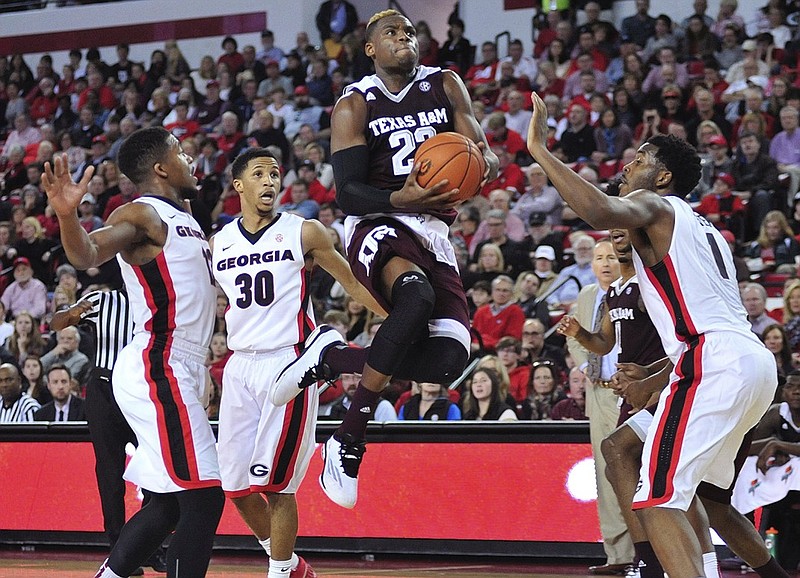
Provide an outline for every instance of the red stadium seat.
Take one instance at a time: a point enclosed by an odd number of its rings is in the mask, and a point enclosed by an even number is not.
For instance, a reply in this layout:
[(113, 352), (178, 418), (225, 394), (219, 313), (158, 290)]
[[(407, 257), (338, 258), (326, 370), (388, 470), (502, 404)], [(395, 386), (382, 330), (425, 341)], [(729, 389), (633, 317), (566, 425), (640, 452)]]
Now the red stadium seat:
[(761, 282), (767, 292), (768, 297), (782, 297), (784, 284), (791, 276), (787, 274), (773, 273), (766, 274)]
[(767, 311), (767, 315), (779, 323), (783, 324), (783, 308), (776, 308)]

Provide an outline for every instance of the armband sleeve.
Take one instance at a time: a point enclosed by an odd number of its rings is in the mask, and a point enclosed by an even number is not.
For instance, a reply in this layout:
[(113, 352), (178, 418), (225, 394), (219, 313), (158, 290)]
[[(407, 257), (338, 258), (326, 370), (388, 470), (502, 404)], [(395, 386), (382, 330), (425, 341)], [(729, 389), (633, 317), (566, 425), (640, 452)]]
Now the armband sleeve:
[(391, 212), (395, 210), (390, 201), (392, 191), (377, 188), (366, 184), (369, 177), (369, 155), (366, 145), (358, 145), (334, 153), (331, 158), (331, 163), (333, 167), (336, 187), (336, 201), (345, 214), (358, 216), (376, 213)]

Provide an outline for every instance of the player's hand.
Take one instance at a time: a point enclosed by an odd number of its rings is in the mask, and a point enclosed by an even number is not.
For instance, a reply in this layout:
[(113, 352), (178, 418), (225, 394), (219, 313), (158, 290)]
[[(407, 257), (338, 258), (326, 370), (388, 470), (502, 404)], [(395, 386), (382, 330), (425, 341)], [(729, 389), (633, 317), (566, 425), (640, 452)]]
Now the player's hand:
[(499, 160), (492, 150), (487, 148), (486, 143), (481, 141), (476, 144), (484, 156), (485, 168), (484, 175), (480, 185), (479, 190), (483, 188), (488, 182), (496, 178), (499, 171)]
[(416, 181), (421, 165), (415, 163), (402, 188), (398, 191), (393, 192), (390, 199), (391, 203), (395, 208), (415, 211), (440, 210), (447, 210), (455, 207), (462, 201), (457, 198), (458, 190), (449, 188), (449, 181), (445, 179), (428, 188), (424, 188)]
[(533, 107), (533, 114), (529, 126), (527, 138), (527, 142), (528, 150), (535, 159), (537, 154), (546, 148), (548, 133), (548, 128), (547, 124), (548, 114), (547, 109), (545, 104), (535, 91), (531, 95)]
[(622, 362), (616, 364), (617, 370), (618, 373), (613, 376), (617, 379), (618, 375), (620, 379), (624, 377), (631, 381), (635, 381), (642, 380), (650, 376), (646, 367), (635, 363)]
[(630, 413), (632, 414), (636, 413), (646, 407), (651, 396), (651, 391), (646, 387), (642, 381), (630, 381), (625, 388), (624, 393), (621, 397), (632, 406)]
[(758, 456), (756, 464), (757, 469), (766, 475), (767, 470), (772, 467), (779, 467), (789, 462), (790, 456), (784, 452), (780, 450), (780, 446), (778, 440), (771, 440), (764, 446)]
[(562, 317), (557, 326), (557, 333), (573, 338), (577, 336), (581, 327), (577, 320), (572, 316), (566, 315)]
[(42, 182), (46, 192), (49, 202), (58, 217), (74, 214), (83, 196), (87, 192), (88, 184), (94, 173), (94, 167), (89, 165), (80, 181), (76, 184), (69, 172), (66, 152), (54, 156), (53, 165), (49, 162), (45, 162)]

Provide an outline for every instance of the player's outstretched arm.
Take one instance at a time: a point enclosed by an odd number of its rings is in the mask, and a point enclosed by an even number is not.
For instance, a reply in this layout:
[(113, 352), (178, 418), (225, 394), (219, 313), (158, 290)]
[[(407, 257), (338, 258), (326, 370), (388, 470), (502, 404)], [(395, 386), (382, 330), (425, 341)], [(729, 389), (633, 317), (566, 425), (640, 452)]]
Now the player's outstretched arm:
[(303, 223), (302, 236), (302, 242), (305, 254), (312, 257), (314, 261), (334, 277), (343, 287), (349, 295), (375, 313), (385, 317), (388, 313), (359, 282), (354, 276), (347, 261), (335, 249), (330, 237), (322, 224), (315, 220), (307, 220)]
[(152, 218), (155, 213), (150, 207), (132, 203), (118, 208), (108, 219), (107, 226), (87, 234), (78, 220), (77, 207), (87, 190), (88, 182), (93, 174), (93, 168), (89, 167), (80, 181), (76, 183), (68, 171), (66, 154), (55, 156), (53, 164), (45, 163), (42, 180), (48, 200), (59, 221), (61, 241), (70, 262), (77, 268), (83, 270), (98, 266), (112, 258), (119, 252), (129, 248), (134, 243), (142, 240), (147, 236), (141, 226), (152, 228), (156, 225)]
[(541, 98), (532, 92), (533, 114), (529, 126), (527, 142), (529, 152), (540, 165), (561, 196), (580, 217), (594, 228), (600, 230), (612, 228), (642, 229), (647, 227), (662, 215), (664, 202), (656, 193), (648, 191), (636, 191), (624, 197), (610, 197), (581, 177), (552, 154), (547, 148), (547, 109)]
[(444, 74), (444, 88), (453, 107), (455, 116), (454, 121), (455, 131), (473, 140), (482, 150), (486, 167), (486, 172), (484, 178), (484, 183), (496, 178), (499, 168), (499, 159), (490, 149), (484, 133), (474, 115), (467, 90), (459, 76), (454, 72), (447, 70)]
[(50, 323), (50, 328), (56, 332), (66, 327), (78, 325), (84, 314), (88, 313), (93, 307), (92, 303), (84, 299), (82, 299), (68, 308), (54, 313)]

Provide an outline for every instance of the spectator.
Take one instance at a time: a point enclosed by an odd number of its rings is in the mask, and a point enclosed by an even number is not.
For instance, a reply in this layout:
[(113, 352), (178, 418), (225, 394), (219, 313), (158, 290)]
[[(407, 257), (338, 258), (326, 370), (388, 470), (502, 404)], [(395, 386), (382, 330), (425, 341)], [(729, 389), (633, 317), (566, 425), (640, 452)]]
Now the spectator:
[(747, 314), (748, 321), (750, 322), (752, 331), (757, 335), (761, 336), (766, 328), (776, 322), (766, 312), (767, 293), (763, 286), (757, 283), (747, 283), (741, 290), (742, 301)]
[(602, 163), (611, 160), (618, 160), (622, 157), (623, 151), (632, 146), (632, 132), (630, 128), (620, 122), (617, 111), (613, 108), (607, 108), (601, 113), (599, 124), (594, 130), (595, 151), (591, 155), (593, 161), (597, 163)]
[(645, 63), (650, 63), (662, 47), (670, 47), (677, 52), (678, 46), (678, 39), (673, 33), (673, 26), (672, 19), (665, 14), (661, 14), (655, 18), (655, 31), (654, 35), (648, 38), (644, 48), (639, 55)]
[(306, 219), (316, 219), (319, 212), (319, 204), (314, 200), (309, 197), (309, 186), (307, 182), (301, 179), (297, 179), (288, 189), (290, 197), (290, 202), (278, 206), (277, 212), (289, 212), (301, 216)]
[(22, 220), (20, 228), (20, 235), (14, 244), (11, 254), (16, 257), (21, 257), (26, 259), (35, 277), (45, 283), (49, 282), (52, 274), (51, 257), (51, 251), (55, 245), (54, 241), (45, 237), (41, 222), (34, 216), (29, 216)]
[[(532, 264), (536, 270), (540, 270), (536, 265), (536, 258), (533, 254), (540, 245), (545, 245), (552, 248), (555, 256), (552, 262), (552, 266), (547, 270), (552, 271), (554, 265), (556, 268), (562, 259), (562, 252), (564, 244), (564, 236), (562, 232), (558, 231), (554, 231), (552, 226), (547, 220), (548, 214), (536, 211), (530, 214), (528, 218), (528, 234), (522, 242), (523, 253), (528, 256), (528, 261), (525, 265), (525, 269), (529, 268)], [(542, 275), (539, 276), (544, 279)]]
[(571, 104), (567, 112), (568, 125), (562, 136), (560, 141), (561, 153), (565, 162), (572, 163), (585, 161), (591, 158), (592, 154), (595, 150), (594, 131), (593, 127), (588, 124), (588, 110), (579, 104)]
[(737, 62), (742, 61), (743, 55), (742, 44), (739, 37), (739, 30), (733, 25), (728, 25), (723, 30), (720, 43), (718, 49), (713, 53), (713, 57), (717, 62), (721, 70), (727, 71)]
[(310, 159), (304, 159), (297, 168), (297, 179), (290, 185), (286, 189), (280, 198), (280, 203), (297, 202), (290, 199), (295, 185), (301, 181), (306, 184), (306, 190), (309, 198), (318, 205), (335, 201), (333, 191), (326, 189), (320, 182), (317, 176), (315, 163)]
[(701, 144), (698, 139), (698, 132), (702, 123), (709, 121), (715, 123), (727, 140), (732, 134), (731, 125), (724, 116), (716, 109), (714, 96), (710, 89), (704, 88), (696, 88), (693, 94), (695, 105), (695, 111), (686, 121), (686, 128), (688, 135), (689, 142), (697, 147)]
[(659, 64), (650, 70), (642, 84), (642, 92), (649, 96), (657, 95), (668, 84), (675, 84), (685, 91), (689, 85), (689, 77), (685, 64), (678, 63), (675, 49), (670, 46), (663, 46), (658, 50), (657, 55)]
[(636, 44), (637, 50), (641, 51), (647, 43), (648, 39), (655, 35), (655, 29), (656, 19), (648, 14), (649, 8), (649, 0), (636, 0), (636, 14), (632, 16), (623, 19), (621, 27), (621, 37), (623, 41), (630, 40)]
[(460, 410), (456, 404), (451, 401), (446, 387), (440, 384), (423, 382), (418, 384), (419, 392), (413, 395), (406, 403), (401, 406), (397, 416), (398, 420), (429, 420), (434, 421), (451, 420), (458, 420), (462, 418)]
[(50, 368), (58, 364), (64, 365), (69, 371), (71, 376), (75, 378), (80, 384), (84, 383), (90, 367), (88, 357), (79, 351), (79, 347), (81, 338), (78, 329), (72, 325), (57, 332), (57, 342), (55, 347), (41, 357), (42, 365), (46, 374), (49, 374)]
[(745, 26), (744, 20), (740, 15), (735, 13), (738, 6), (738, 0), (720, 0), (719, 9), (716, 21), (712, 26), (712, 30), (718, 37), (722, 38), (725, 28), (731, 26), (740, 32), (744, 30)]
[[(361, 376), (359, 374), (345, 373), (340, 376), (343, 393), (342, 397), (331, 406), (330, 413), (326, 416), (319, 416), (323, 419), (336, 420), (341, 420), (347, 412), (351, 405), (353, 396), (355, 393)], [(393, 406), (388, 400), (381, 398), (378, 402), (374, 412), (373, 419), (378, 422), (397, 421), (398, 416)]]
[(79, 215), (79, 220), (82, 226), (88, 233), (98, 229), (104, 226), (103, 220), (99, 217), (95, 215), (95, 209), (96, 201), (93, 195), (87, 192), (83, 197), (78, 207)]
[(86, 421), (85, 409), (81, 398), (72, 394), (73, 385), (70, 370), (64, 365), (54, 364), (47, 372), (47, 387), (53, 399), (34, 413), (34, 421), (50, 421), (54, 422), (75, 421)]
[(25, 257), (17, 257), (14, 261), (14, 280), (5, 290), (0, 298), (8, 314), (15, 318), (20, 312), (27, 312), (38, 319), (42, 318), (46, 311), (47, 288), (41, 280), (34, 278), (30, 260)]
[(685, 59), (703, 61), (709, 58), (713, 58), (714, 54), (720, 43), (718, 38), (711, 32), (709, 23), (704, 20), (703, 16), (696, 14), (689, 17), (687, 27), (684, 28), (685, 34), (683, 45), (683, 55)]
[[(547, 49), (540, 58), (539, 65), (540, 74), (545, 74), (544, 63), (550, 63), (547, 68), (551, 70), (555, 78), (561, 81), (560, 88), (558, 92), (558, 96), (563, 96), (567, 77), (572, 63), (564, 41), (559, 38), (554, 38)], [(545, 83), (541, 75), (537, 81), (538, 84), (551, 84), (554, 80), (549, 78), (547, 83)]]
[(518, 277), (515, 284), (514, 295), (517, 302), (522, 309), (526, 318), (536, 318), (546, 325), (550, 325), (550, 320), (549, 309), (545, 300), (538, 300), (537, 295), (539, 291), (541, 283), (540, 279), (537, 274), (531, 271), (523, 271)]
[[(38, 356), (34, 355), (29, 355), (22, 365), (23, 389), (42, 406), (52, 400), (52, 396), (48, 390), (41, 362)], [(12, 363), (16, 362), (15, 358)]]
[(240, 120), (236, 113), (230, 111), (222, 113), (222, 119), (220, 123), (217, 138), (217, 142), (220, 151), (230, 159), (231, 159), (237, 154), (239, 149), (243, 146), (245, 138), (244, 134), (240, 129)]
[(783, 212), (778, 210), (774, 210), (767, 213), (761, 223), (757, 239), (751, 243), (745, 252), (745, 256), (751, 259), (760, 259), (761, 271), (769, 272), (774, 271), (781, 273), (792, 273), (796, 271), (797, 262), (796, 258), (800, 255), (800, 244), (795, 238), (792, 230)]
[(551, 308), (562, 309), (567, 312), (575, 301), (581, 288), (598, 281), (592, 269), (593, 253), (595, 242), (592, 237), (584, 233), (574, 233), (572, 243), (575, 263), (562, 269), (553, 285), (560, 286), (548, 297), (547, 301)]
[(515, 277), (525, 266), (523, 244), (510, 239), (506, 231), (507, 212), (501, 209), (492, 209), (487, 212), (485, 219), (488, 238), (484, 240), (480, 240), (477, 235), (473, 238), (470, 252), (475, 260), (480, 253), (481, 247), (487, 243), (493, 243), (499, 247), (503, 255), (506, 268)]
[(528, 385), (526, 398), (518, 406), (518, 415), (525, 420), (549, 420), (554, 406), (565, 398), (560, 380), (560, 373), (554, 363), (549, 360), (539, 360), (532, 363), (530, 371), (530, 379)]
[(475, 371), (472, 376), (469, 390), (463, 399), (462, 408), (463, 419), (467, 420), (498, 421), (516, 421), (517, 417), (513, 409), (504, 402), (500, 394), (500, 379), (497, 372), (488, 368), (480, 368)]
[(294, 89), (292, 82), (288, 77), (282, 75), (279, 66), (279, 62), (275, 60), (269, 60), (266, 64), (265, 72), (267, 76), (258, 84), (257, 95), (262, 97), (269, 96), (275, 90), (279, 88), (283, 89), (284, 94), (291, 93)]
[(341, 40), (344, 36), (353, 32), (358, 24), (358, 15), (355, 7), (346, 0), (326, 0), (320, 6), (315, 18), (316, 26), (323, 42), (323, 46), (329, 58), (335, 59), (339, 57), (342, 50)]
[(552, 420), (589, 420), (585, 414), (587, 377), (579, 368), (574, 367), (570, 370), (568, 384), (569, 388), (566, 399), (562, 399), (553, 406), (550, 416)]
[[(505, 212), (505, 232), (508, 238), (515, 242), (519, 242), (525, 237), (526, 231), (525, 224), (517, 214), (510, 210), (511, 199), (513, 195), (513, 191), (507, 189), (499, 188), (491, 191), (488, 196), (489, 202), (489, 210), (499, 210)], [(490, 238), (488, 221), (483, 221), (479, 226), (471, 241), (475, 248), (482, 242)]]
[[(769, 152), (771, 158), (775, 160), (779, 171), (790, 174), (790, 181), (787, 191), (787, 204), (791, 206), (792, 202), (800, 187), (800, 131), (798, 131), (798, 121), (800, 114), (794, 106), (784, 106), (780, 111), (780, 122), (783, 129), (771, 140)], [(782, 204), (782, 200), (778, 199), (779, 203)]]
[(243, 70), (244, 64), (244, 59), (241, 53), (238, 52), (238, 43), (232, 36), (226, 36), (223, 40), (221, 46), (224, 52), (217, 60), (217, 66), (224, 64), (232, 77), (234, 77)]
[(30, 117), (24, 113), (19, 113), (14, 119), (14, 128), (6, 139), (0, 156), (5, 157), (9, 157), (10, 151), (15, 145), (19, 145), (24, 149), (29, 146), (40, 142), (42, 139), (41, 133), (39, 129), (31, 125)]
[(242, 72), (247, 71), (251, 72), (257, 87), (266, 77), (266, 71), (265, 64), (257, 58), (257, 55), (255, 47), (251, 45), (247, 45), (242, 48), (243, 66)]
[(299, 86), (294, 89), (294, 109), (291, 114), (285, 118), (285, 122), (284, 133), (291, 142), (299, 132), (303, 125), (310, 125), (314, 132), (318, 138), (327, 139), (330, 137), (330, 116), (323, 107), (311, 103), (309, 96), (309, 89), (305, 86)]
[(520, 363), (521, 345), (520, 341), (512, 337), (502, 337), (497, 344), (497, 358), (503, 369), (508, 376), (508, 393), (514, 401), (515, 405), (521, 402), (526, 398), (531, 369), (529, 365)]
[(522, 195), (510, 211), (521, 219), (523, 223), (528, 223), (532, 213), (544, 213), (549, 224), (558, 226), (561, 222), (561, 215), (563, 203), (555, 188), (548, 184), (548, 180), (543, 170), (536, 162), (524, 169), (529, 183)]
[[(576, 58), (577, 69), (566, 78), (563, 96), (564, 102), (574, 101), (574, 99), (583, 95), (586, 99), (586, 94), (591, 93), (596, 91), (605, 93), (608, 89), (608, 82), (603, 71), (596, 69), (591, 53), (583, 52)], [(594, 85), (588, 82), (589, 77), (594, 78)]]
[(493, 105), (496, 99), (499, 88), (499, 82), (494, 78), (498, 75), (499, 69), (499, 61), (497, 57), (497, 45), (493, 42), (487, 41), (482, 43), (481, 48), (481, 62), (475, 64), (468, 69), (464, 77), (468, 88), (473, 95), (488, 105)]
[(215, 129), (220, 122), (223, 113), (228, 110), (228, 104), (220, 98), (220, 83), (216, 80), (211, 80), (206, 83), (206, 97), (197, 107), (191, 118), (199, 123), (205, 132), (210, 132)]
[(209, 351), (206, 360), (206, 364), (209, 369), (211, 377), (221, 390), (223, 382), (223, 376), (225, 367), (233, 352), (228, 349), (227, 343), (226, 332), (214, 332), (209, 345)]
[[(505, 151), (510, 155), (509, 162), (517, 160), (519, 155), (527, 155), (525, 142), (521, 135), (510, 129), (506, 125), (505, 116), (500, 112), (493, 112), (486, 120), (486, 127), (485, 131), (488, 143), (490, 147), (500, 146), (505, 147)], [(515, 173), (513, 177), (521, 179), (521, 173)], [(517, 186), (517, 182), (512, 182), (512, 186)], [(505, 177), (508, 180), (513, 180), (512, 177)]]
[(328, 65), (326, 60), (319, 59), (312, 62), (311, 67), (311, 72), (307, 80), (307, 87), (309, 91), (309, 96), (312, 102), (318, 105), (325, 107), (332, 106), (334, 102), (333, 85), (332, 79), (328, 72)]
[(119, 180), (119, 192), (108, 199), (102, 217), (103, 221), (107, 221), (111, 213), (117, 208), (133, 200), (139, 196), (135, 186), (125, 175), (120, 175)]
[(504, 114), (507, 128), (521, 135), (527, 133), (527, 129), (532, 115), (532, 111), (523, 109), (524, 101), (524, 96), (520, 91), (514, 89), (509, 92), (506, 101), (508, 104), (508, 109)]
[(39, 91), (36, 97), (32, 99), (30, 106), (30, 115), (31, 119), (35, 125), (41, 125), (54, 120), (55, 114), (58, 108), (58, 98), (54, 91), (55, 83), (52, 78), (42, 78), (38, 84)]
[[(500, 63), (508, 62), (512, 64), (514, 68), (514, 77), (527, 79), (531, 84), (535, 81), (538, 74), (538, 66), (536, 60), (524, 54), (523, 44), (520, 39), (513, 39), (508, 46), (508, 56), (502, 59)], [(526, 132), (526, 128), (517, 132)]]
[(748, 231), (750, 235), (756, 231), (768, 212), (778, 204), (774, 198), (774, 191), (778, 183), (778, 169), (776, 161), (768, 156), (767, 152), (762, 150), (762, 144), (756, 134), (746, 132), (741, 135), (739, 142), (741, 153), (734, 160), (731, 172), (736, 181), (735, 191), (739, 192), (743, 197), (750, 200), (748, 208), (750, 223)]
[(283, 50), (275, 45), (274, 34), (272, 30), (264, 29), (261, 33), (261, 47), (256, 54), (256, 58), (266, 66), (268, 62), (273, 61), (280, 63), (284, 61), (285, 55)]
[(753, 39), (747, 39), (741, 45), (743, 58), (731, 65), (725, 76), (725, 81), (736, 90), (741, 90), (745, 87), (737, 83), (745, 82), (752, 76), (769, 77), (769, 66), (763, 61), (759, 59), (757, 51), (757, 42)]
[(18, 369), (10, 363), (3, 363), (0, 367), (0, 397), (2, 397), (2, 405), (0, 405), (0, 423), (32, 422), (34, 414), (41, 405), (22, 390), (22, 385)]
[(14, 320), (14, 332), (8, 339), (6, 343), (6, 347), (11, 354), (16, 358), (15, 366), (21, 366), (29, 355), (41, 356), (44, 352), (46, 344), (41, 335), (38, 322), (26, 311), (22, 310), (15, 315)]
[(730, 230), (738, 238), (743, 238), (744, 228), (745, 207), (740, 197), (732, 195), (732, 189), (735, 184), (733, 176), (727, 173), (719, 173), (716, 178), (711, 192), (702, 198), (700, 205), (696, 208), (696, 212), (704, 216), (718, 228)]
[(522, 309), (513, 300), (513, 280), (506, 275), (500, 275), (492, 281), (492, 303), (480, 307), (476, 312), (473, 319), (473, 328), (480, 337), (473, 340), (473, 350), (481, 349), (493, 351), (501, 337), (510, 336), (520, 340), (522, 336), (522, 329), (525, 319)]
[[(462, 282), (465, 289), (469, 290), (477, 287), (479, 283), (489, 283), (502, 274), (508, 273), (508, 268), (505, 263), (505, 259), (501, 250), (496, 244), (489, 241), (482, 244), (480, 249), (477, 254), (476, 262), (469, 265), (468, 269), (462, 273)], [(475, 302), (476, 307), (479, 304)]]
[(779, 385), (776, 395), (778, 395), (789, 374), (795, 369), (792, 357), (792, 351), (790, 346), (786, 329), (780, 323), (772, 323), (766, 327), (760, 337), (766, 346), (774, 355), (777, 368)]
[(179, 100), (173, 109), (177, 117), (175, 121), (165, 125), (165, 129), (172, 133), (179, 141), (183, 141), (189, 138), (195, 137), (198, 133), (202, 133), (201, 126), (197, 121), (189, 119), (189, 102), (184, 100)]

